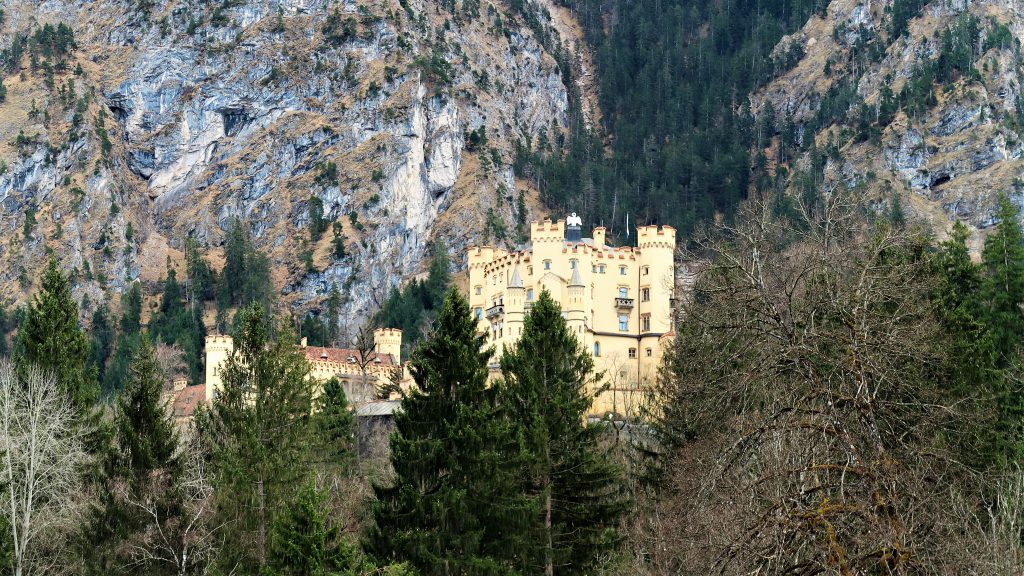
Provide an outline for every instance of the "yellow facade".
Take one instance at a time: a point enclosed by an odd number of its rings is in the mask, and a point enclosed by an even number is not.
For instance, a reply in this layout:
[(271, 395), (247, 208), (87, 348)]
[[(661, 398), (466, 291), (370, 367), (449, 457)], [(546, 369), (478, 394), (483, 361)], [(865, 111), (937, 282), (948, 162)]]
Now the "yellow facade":
[(591, 416), (635, 416), (643, 398), (643, 390), (653, 382), (665, 345), (672, 332), (672, 302), (674, 286), (675, 230), (669, 226), (646, 226), (638, 228), (636, 247), (610, 247), (605, 244), (605, 228), (598, 227), (593, 230), (593, 238), (581, 238), (578, 224), (546, 221), (531, 223), (531, 244), (522, 250), (508, 251), (492, 247), (471, 247), (468, 256), (470, 304), (479, 321), (479, 329), (489, 335), (488, 343), (496, 346), (499, 352), (503, 346), (512, 347), (522, 333), (524, 318), (534, 299), (546, 289), (561, 306), (569, 327), (586, 350), (594, 356), (596, 371), (603, 373), (602, 379), (593, 385), (609, 387), (596, 398)]
[[(374, 331), (374, 350), (367, 354), (366, 361), (362, 361), (358, 350), (307, 346), (304, 337), (300, 346), (310, 365), (310, 378), (321, 383), (336, 377), (342, 382), (348, 400), (354, 404), (376, 401), (376, 390), (394, 379), (395, 371), (399, 371), (403, 386), (408, 386), (409, 376), (402, 369), (401, 358), (402, 330), (383, 327)], [(233, 351), (233, 339), (229, 336), (207, 336), (205, 349), (206, 369), (205, 401), (210, 402), (223, 388), (221, 373), (224, 363)]]

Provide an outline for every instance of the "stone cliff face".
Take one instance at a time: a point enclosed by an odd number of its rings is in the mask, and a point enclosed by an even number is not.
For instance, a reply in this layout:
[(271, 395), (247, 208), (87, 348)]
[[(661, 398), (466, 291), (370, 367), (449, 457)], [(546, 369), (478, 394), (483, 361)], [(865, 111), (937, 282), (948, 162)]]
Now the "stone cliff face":
[[(41, 262), (51, 250), (80, 275), (79, 290), (96, 300), (136, 279), (155, 280), (162, 276), (166, 257), (179, 262), (186, 238), (193, 238), (216, 254), (234, 217), (246, 222), (258, 245), (272, 256), (275, 278), (287, 304), (299, 310), (317, 307), (334, 282), (345, 292), (347, 317), (362, 317), (371, 312), (402, 277), (420, 272), (432, 239), (445, 239), (457, 262), (466, 244), (480, 241), (488, 208), (506, 222), (514, 222), (514, 194), (527, 185), (515, 182), (510, 169), (513, 144), (520, 137), (565, 128), (568, 101), (556, 63), (516, 13), (502, 3), (296, 0), (228, 0), (213, 4), (196, 0), (82, 1), (8, 2), (0, 36), (0, 48), (47, 23), (71, 26), (77, 46), (54, 73), (25, 60), (6, 76), (7, 99), (0, 106), (0, 199), (4, 205), (0, 217), (0, 283), (9, 295), (28, 293)], [(342, 223), (347, 256), (334, 258), (330, 230), (314, 243), (309, 235), (310, 196), (322, 200), (325, 219)], [(315, 271), (300, 263), (311, 252)], [(544, 7), (530, 6), (546, 23)]]
[[(940, 237), (956, 218), (983, 232), (973, 238), (976, 244), (992, 224), (996, 192), (1006, 191), (1014, 202), (1024, 206), (1022, 117), (1020, 40), (1024, 26), (1017, 4), (1011, 0), (931, 2), (912, 12), (901, 34), (893, 13), (913, 3), (905, 1), (833, 0), (824, 16), (813, 16), (800, 33), (784, 39), (776, 51), (797, 45), (802, 55), (791, 68), (751, 98), (755, 116), (764, 115), (769, 103), (780, 122), (791, 120), (799, 142), (806, 149), (811, 138), (826, 157), (820, 179), (826, 189), (840, 185), (867, 187), (882, 204), (898, 195), (906, 211), (929, 218)], [(798, 169), (809, 169), (811, 152), (804, 152), (792, 165)]]

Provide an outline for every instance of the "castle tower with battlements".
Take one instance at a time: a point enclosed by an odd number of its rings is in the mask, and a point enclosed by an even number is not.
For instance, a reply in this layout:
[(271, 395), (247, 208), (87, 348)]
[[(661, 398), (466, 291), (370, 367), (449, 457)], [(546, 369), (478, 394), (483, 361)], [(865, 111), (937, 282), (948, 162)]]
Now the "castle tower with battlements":
[(607, 385), (607, 389), (595, 400), (592, 416), (631, 416), (638, 412), (645, 388), (653, 383), (663, 351), (672, 333), (672, 301), (674, 293), (676, 232), (671, 226), (642, 226), (637, 229), (637, 246), (613, 247), (605, 244), (605, 228), (595, 227), (590, 238), (582, 237), (580, 220), (574, 214), (565, 220), (531, 222), (531, 244), (512, 252), (489, 246), (469, 248), (468, 256), (470, 305), (478, 321), (480, 330), (488, 334), (488, 345), (514, 346), (522, 332), (523, 319), (542, 290), (547, 290), (561, 306), (568, 325), (582, 345), (594, 358), (596, 372), (604, 372), (604, 380), (596, 385)]

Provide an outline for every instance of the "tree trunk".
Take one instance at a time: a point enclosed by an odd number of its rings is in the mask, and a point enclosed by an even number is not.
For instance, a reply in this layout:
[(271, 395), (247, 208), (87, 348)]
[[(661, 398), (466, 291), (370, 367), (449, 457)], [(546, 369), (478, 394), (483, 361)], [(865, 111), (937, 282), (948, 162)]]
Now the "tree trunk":
[(550, 482), (545, 493), (545, 535), (546, 539), (545, 546), (545, 572), (546, 576), (553, 576), (554, 572), (553, 565), (553, 549), (552, 526), (552, 499)]
[(264, 483), (262, 479), (257, 482), (258, 494), (258, 544), (259, 562), (262, 569), (266, 564), (266, 527), (265, 510), (264, 487)]

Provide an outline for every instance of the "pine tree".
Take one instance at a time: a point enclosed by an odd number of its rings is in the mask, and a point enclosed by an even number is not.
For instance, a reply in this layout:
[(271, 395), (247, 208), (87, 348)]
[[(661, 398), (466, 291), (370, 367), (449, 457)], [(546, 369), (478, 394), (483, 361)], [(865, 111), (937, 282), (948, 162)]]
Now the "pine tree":
[(96, 369), (98, 382), (104, 382), (107, 362), (113, 351), (115, 336), (114, 327), (111, 320), (109, 307), (104, 303), (93, 312), (90, 330), (91, 341), (90, 350), (90, 365)]
[(34, 365), (53, 372), (61, 391), (68, 394), (76, 408), (83, 412), (91, 408), (98, 398), (99, 390), (95, 368), (89, 365), (90, 344), (87, 337), (79, 325), (79, 307), (72, 297), (70, 283), (67, 276), (59, 270), (56, 259), (51, 257), (42, 277), (40, 290), (33, 298), (18, 335), (18, 359), (22, 366)]
[(120, 333), (117, 338), (113, 354), (108, 364), (102, 383), (104, 398), (109, 397), (122, 388), (128, 374), (130, 364), (140, 340), (141, 322), (142, 294), (139, 282), (135, 282), (128, 291), (124, 292), (121, 297), (121, 310), (122, 314), (119, 320)]
[(171, 415), (165, 408), (163, 393), (166, 377), (154, 356), (154, 347), (148, 338), (143, 337), (134, 352), (124, 390), (115, 403), (113, 439), (103, 458), (97, 503), (91, 507), (81, 538), (86, 574), (176, 574), (174, 569), (159, 562), (143, 560), (139, 562), (132, 552), (145, 548), (154, 531), (173, 537), (174, 532), (183, 529), (180, 521), (181, 501), (178, 492), (182, 469), (178, 448), (179, 440)]
[(446, 574), (512, 574), (524, 547), (517, 543), (528, 512), (528, 503), (514, 492), (515, 455), (507, 422), (500, 417), (495, 401), (495, 390), (487, 387), (488, 363), (494, 349), (483, 349), (483, 337), (478, 335), (467, 301), (454, 289), (449, 292), (438, 317), (435, 334), (416, 349), (410, 367), (417, 386), (402, 402), (402, 409), (395, 417), (395, 431), (391, 441), (391, 460), (396, 474), (392, 487), (375, 487), (378, 499), (374, 507), (375, 526), (367, 544), (379, 561), (406, 560), (424, 576)]
[(1020, 211), (1009, 199), (1007, 195), (1003, 194), (999, 198), (996, 216), (998, 224), (985, 240), (982, 255), (982, 265), (985, 275), (982, 291), (984, 295), (988, 327), (999, 357), (1000, 366), (1007, 366), (1011, 357), (1024, 341), (1024, 267), (1024, 234), (1020, 219)]
[(199, 428), (211, 453), (218, 515), (225, 524), (226, 545), (219, 560), (227, 565), (237, 565), (243, 573), (255, 573), (265, 567), (268, 531), (278, 513), (285, 509), (292, 489), (309, 471), (311, 384), (308, 378), (309, 366), (301, 351), (294, 344), (294, 335), (285, 321), (279, 324), (275, 338), (271, 339), (263, 307), (255, 304), (241, 310), (239, 317), (240, 327), (235, 342), (235, 354), (229, 357), (222, 369), (223, 388), (215, 398), (208, 418), (199, 419)]
[(324, 384), (321, 392), (315, 402), (314, 422), (316, 435), (319, 440), (318, 457), (323, 463), (335, 467), (346, 467), (353, 456), (355, 419), (341, 383), (337, 378), (332, 378)]
[(1024, 391), (1019, 378), (1009, 373), (1024, 353), (1024, 241), (1019, 210), (1004, 193), (999, 199), (997, 213), (998, 225), (986, 238), (982, 253), (983, 280), (981, 284), (982, 306), (979, 314), (985, 326), (984, 337), (975, 347), (986, 355), (982, 357), (992, 365), (988, 378), (998, 403), (998, 418), (996, 434), (1004, 448), (1003, 453), (1007, 459), (1019, 461), (1024, 455)]
[(331, 519), (326, 490), (318, 490), (311, 479), (299, 490), (290, 506), (275, 519), (270, 547), (268, 553), (268, 576), (356, 576), (361, 573), (357, 568), (357, 561), (354, 547), (343, 539), (339, 526)]
[(326, 334), (328, 345), (335, 345), (338, 338), (340, 317), (341, 317), (342, 297), (340, 292), (336, 284), (332, 282), (327, 302), (327, 321)]
[(616, 527), (626, 508), (626, 500), (621, 492), (622, 474), (606, 450), (599, 447), (600, 425), (585, 425), (585, 418), (594, 398), (585, 391), (593, 370), (593, 362), (567, 327), (557, 303), (544, 290), (526, 318), (522, 336), (514, 349), (505, 351), (500, 361), (503, 378), (501, 393), (509, 415), (518, 427), (523, 449), (530, 456), (521, 475), (521, 490), (535, 501), (540, 511), (534, 518), (529, 531), (532, 541), (529, 553), (523, 555), (523, 572), (535, 574), (589, 574), (594, 572), (599, 557), (615, 549), (620, 539)]

